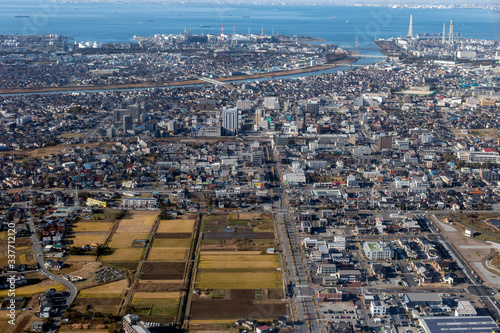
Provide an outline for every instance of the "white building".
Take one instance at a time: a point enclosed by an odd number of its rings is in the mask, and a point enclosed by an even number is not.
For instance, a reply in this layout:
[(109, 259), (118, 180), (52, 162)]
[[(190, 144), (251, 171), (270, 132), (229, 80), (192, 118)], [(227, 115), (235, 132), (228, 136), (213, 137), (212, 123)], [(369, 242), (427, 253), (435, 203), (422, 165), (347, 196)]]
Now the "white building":
[(391, 260), (393, 257), (393, 251), (390, 245), (386, 243), (382, 242), (365, 242), (363, 245), (363, 249), (368, 259), (373, 260)]
[(386, 314), (386, 307), (384, 303), (377, 301), (371, 301), (370, 304), (370, 311), (373, 316), (385, 316)]
[(477, 311), (475, 309), (469, 301), (458, 301), (457, 307), (455, 311), (455, 316), (458, 317), (475, 316), (477, 315)]
[(123, 201), (123, 206), (128, 207), (142, 207), (153, 208), (157, 206), (157, 199), (155, 198), (149, 198), (133, 197), (131, 198), (124, 198)]
[(224, 131), (224, 135), (234, 135), (238, 133), (238, 109), (236, 108), (228, 108), (224, 107), (222, 113), (222, 127)]

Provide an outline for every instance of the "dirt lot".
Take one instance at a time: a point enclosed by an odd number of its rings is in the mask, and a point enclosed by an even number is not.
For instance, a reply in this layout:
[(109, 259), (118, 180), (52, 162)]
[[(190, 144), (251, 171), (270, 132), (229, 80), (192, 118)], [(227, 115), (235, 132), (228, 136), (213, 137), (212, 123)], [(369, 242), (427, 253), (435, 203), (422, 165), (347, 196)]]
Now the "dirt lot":
[[(483, 264), (484, 259), (494, 252), (494, 247), (489, 244), (489, 243), (465, 236), (463, 232), (464, 228), (462, 225), (457, 225), (451, 226), (443, 223), (444, 225), (438, 225), (440, 228), (442, 233), (445, 234), (448, 240), (469, 264), (473, 268), (477, 268), (481, 267), (483, 269), (474, 269), (481, 276), (484, 281), (493, 283), (494, 284), (498, 284), (498, 277), (492, 278), (496, 275), (489, 273), (485, 274), (486, 270)], [(454, 231), (450, 231), (452, 227)]]
[(184, 262), (149, 262), (145, 263), (141, 273), (141, 280), (183, 280), (184, 274), (186, 263)]
[(287, 307), (286, 303), (272, 303), (260, 304), (251, 300), (228, 300), (206, 299), (192, 300), (191, 318), (196, 319), (220, 319), (224, 318), (233, 319), (250, 317), (257, 320), (276, 318), (287, 314)]

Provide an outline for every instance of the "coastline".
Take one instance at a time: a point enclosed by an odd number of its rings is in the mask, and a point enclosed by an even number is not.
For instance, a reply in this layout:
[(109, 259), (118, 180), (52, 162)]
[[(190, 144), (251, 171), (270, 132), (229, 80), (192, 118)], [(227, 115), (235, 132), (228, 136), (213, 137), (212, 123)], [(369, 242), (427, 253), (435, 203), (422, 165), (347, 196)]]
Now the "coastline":
[[(72, 86), (52, 87), (15, 88), (7, 89), (0, 89), (0, 95), (15, 94), (40, 93), (55, 92), (74, 92), (83, 91), (106, 90), (119, 90), (153, 88), (175, 87), (180, 86), (202, 84), (207, 84), (204, 81), (196, 79), (196, 80), (175, 81), (152, 83), (144, 83), (113, 85)], [(283, 70), (274, 72), (258, 74), (233, 76), (229, 77), (217, 78), (216, 81), (225, 82), (266, 78), (271, 78), (281, 76), (314, 72), (337, 67), (343, 65), (349, 65), (357, 61), (359, 58), (354, 57), (333, 62), (328, 64), (324, 64), (311, 67), (289, 70)]]

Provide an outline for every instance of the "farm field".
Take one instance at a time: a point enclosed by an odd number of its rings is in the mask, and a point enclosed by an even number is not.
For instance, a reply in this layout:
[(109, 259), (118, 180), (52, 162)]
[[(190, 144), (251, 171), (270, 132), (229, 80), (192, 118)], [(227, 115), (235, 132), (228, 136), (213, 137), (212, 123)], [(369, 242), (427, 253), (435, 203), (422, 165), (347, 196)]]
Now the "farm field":
[(75, 232), (109, 232), (114, 224), (111, 222), (82, 222), (80, 221), (75, 224), (72, 229)]
[(287, 306), (285, 302), (273, 303), (260, 303), (250, 300), (235, 300), (201, 299), (197, 299), (192, 302), (192, 313), (191, 317), (196, 320), (205, 319), (210, 319), (211, 324), (215, 318), (220, 319), (224, 318), (228, 319), (241, 318), (245, 318), (250, 314), (252, 314), (252, 319), (263, 320), (276, 318), (287, 314)]
[(282, 287), (281, 276), (281, 272), (276, 270), (269, 270), (254, 272), (247, 270), (239, 271), (229, 270), (221, 270), (215, 269), (213, 270), (203, 270), (198, 273), (198, 278), (196, 283), (196, 287), (202, 289), (223, 289), (227, 288), (236, 289), (252, 289), (265, 288), (274, 289)]
[(281, 261), (279, 255), (263, 254), (268, 247), (276, 247), (274, 228), (274, 223), (270, 214), (257, 213), (231, 213), (204, 216), (202, 220), (203, 233), (200, 240), (201, 248), (196, 275), (195, 288), (199, 291), (191, 298), (190, 319), (189, 324), (194, 328), (218, 327), (239, 318), (245, 318), (249, 317), (261, 320), (272, 319), (289, 314), (288, 304), (283, 301)]
[(143, 248), (112, 248), (108, 253), (101, 256), (101, 261), (105, 262), (110, 261), (140, 261), (141, 257), (144, 250)]
[(149, 251), (148, 261), (183, 261), (187, 259), (188, 248), (161, 248), (155, 247), (157, 248), (151, 248), (150, 253)]
[(81, 290), (79, 296), (80, 297), (95, 297), (99, 295), (115, 295), (111, 297), (120, 297), (125, 294), (129, 287), (129, 284), (127, 279), (117, 281), (113, 282), (102, 285)]
[(72, 235), (67, 239), (72, 242), (71, 246), (75, 246), (79, 247), (92, 244), (93, 243), (102, 244), (106, 241), (108, 234), (108, 232), (77, 232)]
[(190, 233), (193, 231), (194, 225), (195, 220), (161, 220), (157, 231), (159, 233)]
[(127, 248), (132, 247), (134, 240), (139, 239), (147, 239), (149, 235), (148, 233), (144, 233), (126, 232), (128, 233), (113, 234), (113, 235), (108, 245), (111, 249), (118, 248)]
[(192, 241), (188, 238), (162, 238), (158, 239), (158, 238), (153, 241), (152, 247), (165, 248), (189, 248)]
[(144, 316), (145, 318), (152, 317), (163, 317), (167, 319), (171, 320), (175, 319), (178, 310), (179, 302), (179, 297), (175, 298), (165, 298), (161, 299), (157, 298), (134, 298), (132, 301), (132, 305), (139, 316)]
[[(145, 263), (141, 273), (141, 281), (145, 280), (182, 280), (184, 276), (185, 267), (187, 262), (179, 261), (177, 262), (149, 262)], [(159, 283), (159, 281), (154, 282)]]
[(119, 222), (119, 225), (115, 232), (116, 233), (150, 233), (155, 222), (157, 214), (156, 212), (138, 211), (134, 211), (132, 212), (128, 212), (124, 218)]

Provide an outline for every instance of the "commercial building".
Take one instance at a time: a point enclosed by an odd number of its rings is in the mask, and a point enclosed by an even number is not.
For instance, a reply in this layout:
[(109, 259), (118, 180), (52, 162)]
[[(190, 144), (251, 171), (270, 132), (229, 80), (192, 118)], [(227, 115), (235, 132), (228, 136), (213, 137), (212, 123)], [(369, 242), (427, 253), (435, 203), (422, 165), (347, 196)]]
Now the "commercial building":
[(432, 307), (442, 306), (442, 299), (439, 293), (432, 293), (426, 292), (428, 293), (405, 293), (404, 298), (405, 302), (408, 307), (417, 307), (415, 306), (423, 307), (427, 306)]
[(421, 325), (426, 333), (440, 333), (445, 332), (464, 333), (468, 333), (472, 332), (477, 333), (491, 333), (497, 331), (499, 327), (492, 318), (491, 316), (454, 317), (450, 317), (435, 316), (431, 317), (423, 317), (419, 320)]
[(393, 257), (393, 251), (389, 244), (382, 242), (365, 242), (363, 245), (363, 249), (368, 259), (373, 260), (391, 260)]

